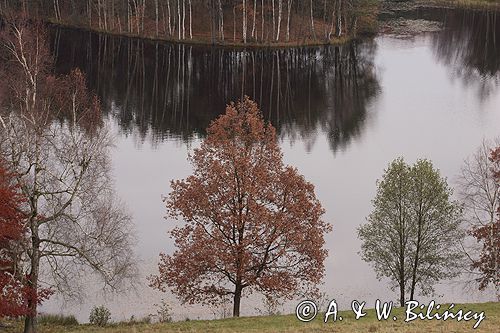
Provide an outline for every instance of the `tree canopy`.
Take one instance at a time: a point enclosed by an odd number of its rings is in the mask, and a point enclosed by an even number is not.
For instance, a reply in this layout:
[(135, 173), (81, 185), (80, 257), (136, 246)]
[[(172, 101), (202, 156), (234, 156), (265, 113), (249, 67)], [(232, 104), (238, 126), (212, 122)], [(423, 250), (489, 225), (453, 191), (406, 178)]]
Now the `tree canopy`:
[(183, 220), (184, 224), (170, 232), (177, 248), (173, 255), (161, 254), (158, 276), (151, 276), (151, 285), (161, 290), (169, 288), (184, 302), (212, 304), (232, 298), (234, 316), (239, 316), (241, 297), (256, 292), (277, 297), (291, 298), (295, 292), (314, 288), (324, 275), (324, 261), (328, 253), (324, 248), (324, 234), (332, 228), (321, 219), (324, 211), (314, 192), (314, 186), (305, 180), (295, 168), (283, 164), (281, 151), (277, 142), (274, 127), (264, 122), (256, 103), (246, 98), (242, 101), (228, 106), (225, 113), (212, 123), (208, 130), (208, 136), (190, 158), (194, 171), (187, 179), (172, 181), (172, 190), (166, 201), (169, 217)]
[(410, 299), (413, 300), (418, 286), (422, 294), (432, 294), (434, 284), (442, 279), (451, 278), (457, 275), (461, 260), (460, 252), (457, 247), (464, 236), (461, 227), (461, 210), (459, 205), (451, 199), (452, 191), (446, 181), (428, 160), (420, 160), (410, 166), (400, 157), (392, 162), (378, 183), (377, 193), (373, 202), (374, 208), (368, 219), (368, 223), (358, 229), (359, 236), (362, 241), (361, 255), (364, 260), (372, 264), (379, 278), (385, 277), (390, 279), (399, 290), (401, 307), (405, 304), (407, 291), (410, 295)]

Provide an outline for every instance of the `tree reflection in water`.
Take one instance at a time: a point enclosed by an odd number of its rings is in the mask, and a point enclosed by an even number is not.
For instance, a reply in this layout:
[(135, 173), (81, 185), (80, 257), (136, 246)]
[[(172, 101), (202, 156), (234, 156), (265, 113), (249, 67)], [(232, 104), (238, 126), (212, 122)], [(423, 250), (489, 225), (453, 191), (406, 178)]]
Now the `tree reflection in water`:
[(462, 79), (466, 85), (479, 83), (479, 91), (482, 97), (487, 97), (500, 83), (500, 13), (496, 10), (479, 10), (449, 9), (443, 14), (444, 30), (434, 35), (433, 44), (438, 59), (452, 68), (454, 75)]
[(60, 29), (54, 31), (54, 50), (58, 72), (67, 72), (74, 67), (80, 67), (87, 75), (90, 86), (97, 92), (106, 108), (117, 120), (121, 129), (126, 134), (137, 131), (143, 141), (149, 136), (155, 144), (167, 139), (176, 139), (188, 142), (192, 139), (205, 134), (205, 129), (213, 119), (224, 112), (226, 104), (247, 95), (258, 102), (265, 117), (276, 126), (281, 137), (304, 140), (311, 147), (319, 130), (327, 134), (333, 151), (345, 148), (353, 138), (361, 135), (365, 121), (367, 105), (378, 94), (379, 86), (373, 63), (375, 42), (314, 48), (237, 50), (233, 49), (159, 43), (72, 30)]

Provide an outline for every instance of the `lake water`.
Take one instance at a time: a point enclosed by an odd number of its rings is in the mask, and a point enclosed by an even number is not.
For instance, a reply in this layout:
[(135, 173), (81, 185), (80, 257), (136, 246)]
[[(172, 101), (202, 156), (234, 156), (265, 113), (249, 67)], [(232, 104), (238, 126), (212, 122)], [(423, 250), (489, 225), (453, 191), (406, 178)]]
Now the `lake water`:
[[(443, 23), (442, 31), (408, 36), (379, 36), (374, 39), (339, 47), (304, 48), (287, 50), (239, 50), (163, 44), (70, 30), (54, 30), (53, 47), (59, 73), (64, 73), (77, 66), (87, 74), (90, 87), (99, 95), (105, 108), (105, 116), (116, 137), (113, 163), (117, 191), (126, 204), (135, 221), (138, 253), (141, 258), (141, 285), (135, 294), (104, 299), (98, 290), (90, 289), (83, 305), (63, 305), (54, 298), (43, 307), (42, 311), (73, 313), (85, 322), (91, 306), (104, 303), (110, 306), (114, 320), (154, 313), (154, 306), (163, 296), (174, 306), (175, 319), (220, 317), (221, 310), (199, 307), (180, 307), (171, 295), (163, 295), (148, 288), (145, 276), (156, 272), (159, 252), (171, 253), (175, 248), (167, 233), (176, 222), (164, 219), (165, 209), (161, 197), (169, 193), (169, 180), (184, 178), (192, 172), (186, 155), (200, 143), (210, 122), (223, 112), (226, 104), (247, 94), (258, 102), (265, 117), (277, 127), (286, 163), (296, 166), (305, 177), (316, 186), (316, 193), (326, 209), (325, 220), (333, 223), (334, 231), (325, 237), (329, 255), (326, 265), (325, 293), (346, 308), (354, 298), (372, 305), (377, 298), (388, 301), (397, 299), (397, 294), (391, 291), (387, 281), (377, 281), (372, 268), (360, 259), (356, 229), (371, 211), (377, 181), (390, 161), (401, 155), (411, 163), (418, 158), (430, 158), (452, 185), (464, 159), (480, 145), (482, 140), (500, 137), (500, 20), (490, 13), (454, 10), (420, 11), (404, 15), (429, 19)], [(465, 291), (459, 281), (446, 281), (439, 285), (435, 299), (440, 302), (471, 302), (493, 300), (490, 293)], [(261, 306), (256, 298), (242, 302), (242, 315), (254, 314)], [(294, 303), (283, 305), (282, 311), (291, 313)]]

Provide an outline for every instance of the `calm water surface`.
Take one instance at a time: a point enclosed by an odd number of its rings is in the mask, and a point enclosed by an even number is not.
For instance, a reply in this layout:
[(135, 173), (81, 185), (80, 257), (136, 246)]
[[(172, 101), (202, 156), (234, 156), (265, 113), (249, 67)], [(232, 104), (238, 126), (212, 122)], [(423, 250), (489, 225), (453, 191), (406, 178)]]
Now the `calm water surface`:
[[(188, 177), (192, 170), (186, 159), (188, 153), (199, 144), (210, 121), (222, 113), (226, 104), (247, 94), (259, 102), (265, 117), (277, 127), (286, 162), (297, 167), (316, 187), (316, 191), (327, 212), (324, 219), (334, 224), (334, 231), (326, 237), (326, 246), (330, 251), (323, 290), (346, 308), (353, 299), (366, 300), (370, 306), (376, 299), (395, 300), (398, 296), (391, 291), (387, 281), (378, 282), (371, 267), (360, 259), (356, 230), (370, 212), (377, 180), (389, 162), (400, 155), (412, 163), (418, 158), (430, 158), (452, 184), (464, 159), (476, 149), (484, 138), (500, 136), (500, 19), (494, 20), (493, 14), (461, 11), (440, 11), (431, 15), (422, 11), (418, 15), (443, 22), (443, 31), (410, 37), (382, 36), (370, 41), (338, 47), (251, 51), (158, 44), (67, 30), (54, 31), (54, 50), (57, 60), (57, 70), (63, 73), (77, 66), (87, 74), (91, 88), (99, 95), (106, 109), (105, 116), (117, 138), (113, 159), (117, 190), (133, 215), (136, 226), (137, 250), (141, 258), (141, 285), (135, 294), (104, 299), (98, 290), (89, 289), (89, 296), (81, 306), (62, 305), (54, 299), (42, 310), (74, 313), (85, 321), (92, 305), (106, 303), (111, 309), (115, 320), (154, 313), (154, 306), (163, 296), (173, 303), (176, 318), (212, 318), (221, 311), (202, 307), (177, 307), (174, 297), (157, 293), (146, 287), (146, 276), (155, 272), (159, 252), (171, 253), (175, 248), (166, 233), (176, 222), (163, 219), (165, 209), (161, 199), (169, 192), (169, 180)], [(458, 281), (447, 281), (438, 286), (436, 300), (442, 302), (469, 302), (491, 300), (491, 294), (465, 291)], [(242, 314), (253, 314), (260, 306), (256, 298), (243, 303)], [(295, 304), (285, 304), (283, 310), (289, 313)]]

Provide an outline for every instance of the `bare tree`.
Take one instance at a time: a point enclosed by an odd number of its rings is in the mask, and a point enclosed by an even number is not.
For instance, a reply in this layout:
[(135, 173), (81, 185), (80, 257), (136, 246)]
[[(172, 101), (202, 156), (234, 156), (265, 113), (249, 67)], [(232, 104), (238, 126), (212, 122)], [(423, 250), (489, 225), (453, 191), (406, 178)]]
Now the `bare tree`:
[[(24, 250), (24, 267), (28, 285), (34, 291), (46, 286), (70, 296), (77, 296), (79, 288), (74, 288), (74, 282), (81, 278), (88, 278), (88, 272), (96, 273), (108, 288), (116, 289), (128, 278), (133, 278), (135, 274), (131, 235), (131, 220), (114, 194), (110, 172), (109, 150), (112, 144), (108, 130), (100, 120), (100, 106), (96, 97), (87, 91), (84, 76), (78, 70), (65, 77), (53, 77), (49, 70), (51, 64), (45, 31), (38, 25), (33, 27), (24, 22), (11, 22), (1, 39), (2, 49), (5, 53), (3, 73), (8, 79), (0, 109), (0, 153), (16, 173), (16, 182), (28, 202), (21, 208), (27, 219), (29, 241)], [(25, 333), (35, 333), (37, 302), (28, 299), (29, 312), (25, 321)]]
[[(491, 229), (489, 240), (493, 244), (495, 237), (493, 233), (497, 213), (500, 208), (500, 184), (495, 179), (492, 161), (490, 159), (491, 153), (494, 148), (500, 146), (500, 140), (498, 139), (492, 142), (484, 140), (481, 145), (472, 156), (465, 160), (463, 167), (457, 181), (459, 191), (458, 193), (464, 208), (465, 215), (469, 230), (473, 230), (486, 227)], [(464, 244), (464, 248), (473, 265), (481, 250), (475, 240)], [(491, 267), (491, 271), (498, 271), (498, 268)], [(496, 264), (499, 260), (492, 260), (491, 263)], [(472, 275), (476, 272), (470, 272)]]
[(458, 193), (464, 205), (467, 220), (471, 226), (484, 226), (489, 225), (495, 221), (496, 214), (499, 205), (498, 196), (500, 193), (500, 185), (495, 181), (493, 173), (491, 169), (492, 164), (489, 158), (492, 150), (500, 144), (500, 139), (497, 143), (490, 142), (485, 140), (473, 155), (467, 159), (465, 161), (457, 181), (459, 189)]

